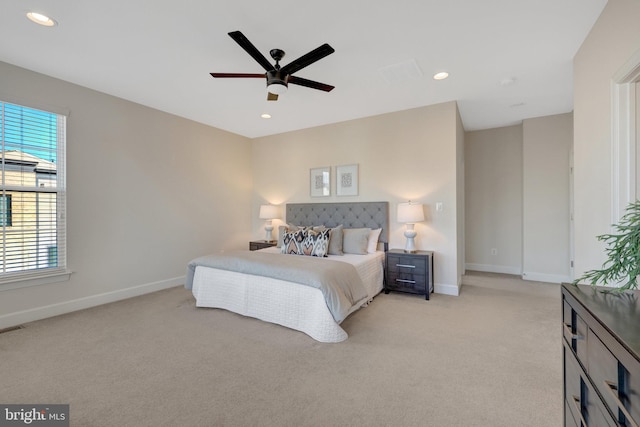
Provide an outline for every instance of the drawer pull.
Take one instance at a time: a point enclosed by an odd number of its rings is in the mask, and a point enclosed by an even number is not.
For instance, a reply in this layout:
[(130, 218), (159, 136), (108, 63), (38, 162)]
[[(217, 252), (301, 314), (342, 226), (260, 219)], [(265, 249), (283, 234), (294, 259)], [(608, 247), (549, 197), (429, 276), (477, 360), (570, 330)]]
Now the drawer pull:
[(582, 412), (580, 406), (580, 398), (576, 396), (572, 396), (572, 401), (575, 408), (580, 418), (581, 426), (586, 427), (588, 426), (582, 414)]
[(416, 266), (414, 265), (400, 264), (396, 264), (397, 267), (414, 268), (416, 268)]
[(584, 338), (583, 336), (575, 334), (572, 332), (570, 326), (564, 323), (563, 322), (563, 326), (565, 330), (571, 337), (571, 339), (579, 340), (583, 340)]
[(626, 419), (629, 426), (634, 427), (638, 427), (638, 425), (635, 421), (631, 416), (627, 409), (620, 400), (616, 391), (618, 390), (616, 384), (605, 380), (603, 381), (605, 388), (610, 394), (614, 399), (618, 407), (623, 413)]
[(396, 279), (396, 282), (407, 283), (414, 284), (417, 282), (413, 280)]

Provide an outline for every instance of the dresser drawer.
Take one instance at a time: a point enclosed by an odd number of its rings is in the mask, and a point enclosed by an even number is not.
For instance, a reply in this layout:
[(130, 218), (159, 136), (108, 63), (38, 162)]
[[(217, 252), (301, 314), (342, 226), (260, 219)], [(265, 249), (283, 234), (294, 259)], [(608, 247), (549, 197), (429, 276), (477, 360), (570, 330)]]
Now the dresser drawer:
[(587, 345), (588, 358), (589, 362), (587, 370), (595, 386), (601, 394), (606, 405), (615, 417), (618, 413), (616, 398), (609, 385), (610, 384), (617, 388), (618, 382), (618, 374), (619, 368), (617, 360), (601, 341), (596, 334), (591, 331)]
[(564, 389), (565, 405), (569, 410), (573, 419), (580, 425), (580, 418), (582, 417), (580, 404), (581, 394), (581, 371), (575, 360), (575, 357), (572, 350), (565, 344), (563, 348), (564, 380)]
[(626, 387), (624, 387), (624, 394), (621, 398), (621, 400), (628, 410), (628, 412), (632, 422), (634, 422), (636, 426), (640, 426), (640, 364), (636, 359), (623, 365)]
[(564, 425), (566, 427), (581, 427), (575, 419), (571, 410), (570, 403), (566, 400), (565, 399), (564, 420), (565, 418)]
[(640, 366), (636, 361), (630, 360), (626, 361), (627, 367), (615, 357), (593, 331), (590, 331), (588, 345), (588, 358), (589, 362), (588, 373), (610, 411), (618, 421), (621, 426), (637, 427), (640, 418)]
[(586, 323), (565, 299), (563, 302), (563, 336), (584, 367), (588, 366), (588, 358), (587, 345), (589, 329)]
[(616, 427), (617, 423), (613, 419), (584, 371), (577, 362), (573, 353), (565, 344), (564, 346), (564, 385), (565, 407), (569, 410), (571, 417), (565, 415), (565, 425), (572, 425), (569, 421), (573, 421), (578, 425), (584, 427)]

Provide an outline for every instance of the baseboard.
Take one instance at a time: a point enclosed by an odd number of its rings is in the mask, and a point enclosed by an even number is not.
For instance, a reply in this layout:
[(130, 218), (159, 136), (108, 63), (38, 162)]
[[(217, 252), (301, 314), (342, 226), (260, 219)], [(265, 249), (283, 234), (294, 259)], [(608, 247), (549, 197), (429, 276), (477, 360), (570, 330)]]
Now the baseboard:
[(522, 275), (522, 270), (516, 267), (493, 265), (477, 264), (468, 263), (464, 265), (466, 270), (495, 273), (507, 274), (516, 275)]
[(460, 291), (460, 287), (452, 284), (441, 284), (438, 283), (434, 284), (434, 293), (449, 295), (455, 296), (459, 296)]
[(555, 283), (565, 283), (573, 281), (569, 276), (561, 275), (553, 275), (541, 273), (529, 272), (522, 272), (522, 280)]
[(21, 311), (0, 316), (0, 329), (11, 327), (26, 323), (97, 306), (165, 289), (184, 284), (185, 280), (185, 276), (155, 282), (141, 285), (119, 290), (81, 298), (31, 309)]

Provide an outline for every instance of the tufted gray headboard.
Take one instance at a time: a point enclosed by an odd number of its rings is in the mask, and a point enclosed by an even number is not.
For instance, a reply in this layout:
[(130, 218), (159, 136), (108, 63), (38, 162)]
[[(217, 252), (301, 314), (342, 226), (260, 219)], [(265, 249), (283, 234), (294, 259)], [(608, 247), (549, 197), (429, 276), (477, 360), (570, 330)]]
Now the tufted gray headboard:
[(286, 205), (286, 223), (304, 226), (324, 225), (328, 227), (334, 227), (342, 224), (346, 228), (383, 228), (378, 241), (388, 243), (389, 215), (389, 202), (347, 202), (345, 203), (294, 203)]

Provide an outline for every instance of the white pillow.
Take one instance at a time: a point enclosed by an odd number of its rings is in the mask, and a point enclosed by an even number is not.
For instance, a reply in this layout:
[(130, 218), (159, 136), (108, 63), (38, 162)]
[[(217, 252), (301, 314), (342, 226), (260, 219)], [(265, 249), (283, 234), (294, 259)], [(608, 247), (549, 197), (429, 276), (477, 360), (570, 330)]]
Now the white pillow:
[(379, 237), (381, 233), (381, 228), (377, 228), (379, 229), (374, 229), (370, 231), (368, 238), (368, 242), (367, 251), (369, 253), (375, 253), (377, 250), (378, 243)]

